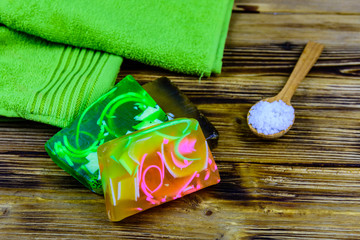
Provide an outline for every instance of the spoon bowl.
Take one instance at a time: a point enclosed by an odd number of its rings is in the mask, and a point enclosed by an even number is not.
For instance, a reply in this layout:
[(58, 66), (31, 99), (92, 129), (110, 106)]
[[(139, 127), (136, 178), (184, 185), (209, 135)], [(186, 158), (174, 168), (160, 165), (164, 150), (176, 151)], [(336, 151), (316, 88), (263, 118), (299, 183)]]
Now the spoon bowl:
[[(281, 137), (288, 132), (291, 128), (295, 120), (295, 115), (294, 115), (292, 123), (288, 128), (279, 132), (272, 134), (266, 134), (258, 132), (257, 129), (252, 126), (249, 122), (250, 110), (249, 111), (247, 115), (247, 122), (250, 129), (253, 133), (259, 137), (266, 139), (276, 139)], [(270, 102), (270, 103), (278, 100), (275, 100), (275, 97), (274, 97), (270, 98), (268, 98), (261, 100), (254, 104), (254, 106), (260, 102), (263, 101)]]
[[(254, 106), (260, 102), (263, 101), (271, 103), (279, 100), (283, 101), (286, 105), (291, 106), (291, 99), (300, 82), (304, 79), (323, 51), (324, 46), (318, 43), (310, 41), (306, 45), (290, 76), (282, 90), (274, 97), (264, 99), (256, 103)], [(295, 114), (293, 120), (289, 127), (273, 134), (268, 134), (260, 133), (255, 127), (250, 124), (249, 119), (251, 107), (247, 115), (247, 122), (250, 129), (254, 134), (262, 138), (269, 139), (276, 139), (282, 136), (288, 132), (291, 128), (294, 123), (295, 119)]]

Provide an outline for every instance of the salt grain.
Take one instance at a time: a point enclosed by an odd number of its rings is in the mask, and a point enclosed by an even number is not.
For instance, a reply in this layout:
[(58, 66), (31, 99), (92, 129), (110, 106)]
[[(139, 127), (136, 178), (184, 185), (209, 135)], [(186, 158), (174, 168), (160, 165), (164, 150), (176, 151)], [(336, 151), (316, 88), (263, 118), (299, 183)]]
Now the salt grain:
[(270, 103), (265, 101), (261, 101), (256, 104), (250, 109), (249, 114), (249, 123), (260, 133), (267, 135), (274, 134), (287, 129), (293, 123), (295, 115), (293, 107), (286, 104), (281, 100), (277, 101)]

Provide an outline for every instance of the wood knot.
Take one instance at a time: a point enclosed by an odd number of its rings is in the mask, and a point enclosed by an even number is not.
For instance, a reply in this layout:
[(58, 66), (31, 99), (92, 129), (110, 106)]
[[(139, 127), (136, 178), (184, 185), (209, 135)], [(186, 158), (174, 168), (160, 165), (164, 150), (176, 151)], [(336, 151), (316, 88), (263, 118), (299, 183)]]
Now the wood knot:
[(236, 116), (235, 121), (236, 123), (240, 125), (241, 125), (243, 121), (242, 120), (241, 118), (237, 117)]
[(286, 41), (288, 42), (284, 42), (283, 44), (280, 44), (280, 46), (283, 50), (287, 50), (288, 51), (292, 50), (295, 45), (290, 42)]
[(10, 209), (8, 208), (3, 208), (2, 211), (2, 216), (8, 216), (10, 213)]
[(210, 210), (207, 210), (205, 213), (206, 216), (209, 216), (213, 214), (214, 213)]

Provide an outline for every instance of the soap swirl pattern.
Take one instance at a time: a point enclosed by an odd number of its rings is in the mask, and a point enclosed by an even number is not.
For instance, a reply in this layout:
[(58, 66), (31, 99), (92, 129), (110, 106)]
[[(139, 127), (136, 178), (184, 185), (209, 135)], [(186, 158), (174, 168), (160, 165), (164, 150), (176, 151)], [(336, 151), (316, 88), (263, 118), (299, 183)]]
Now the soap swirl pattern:
[(176, 119), (122, 138), (122, 140), (114, 140), (112, 145), (105, 149), (105, 157), (99, 157), (100, 169), (102, 177), (106, 203), (108, 207), (108, 212), (110, 219), (121, 212), (121, 215), (130, 215), (156, 205), (172, 200), (176, 199), (205, 187), (219, 182), (220, 180), (216, 165), (207, 143), (203, 135), (198, 123), (195, 119)]
[[(105, 94), (85, 110), (80, 116), (74, 125), (74, 129), (69, 134), (63, 135), (59, 140), (54, 143), (51, 153), (62, 161), (65, 168), (81, 182), (95, 192), (101, 194), (102, 190), (98, 165), (97, 150), (98, 146), (109, 140), (131, 133), (134, 131), (160, 123), (167, 119), (166, 115), (159, 107), (156, 103), (144, 90), (140, 93), (134, 92), (130, 92), (119, 95), (115, 94), (117, 89), (115, 86), (112, 90)], [(129, 121), (115, 121), (127, 112), (129, 108), (135, 109), (132, 111), (138, 113), (129, 117), (134, 124), (120, 128), (118, 124), (128, 124)], [(98, 118), (94, 118), (97, 114)]]

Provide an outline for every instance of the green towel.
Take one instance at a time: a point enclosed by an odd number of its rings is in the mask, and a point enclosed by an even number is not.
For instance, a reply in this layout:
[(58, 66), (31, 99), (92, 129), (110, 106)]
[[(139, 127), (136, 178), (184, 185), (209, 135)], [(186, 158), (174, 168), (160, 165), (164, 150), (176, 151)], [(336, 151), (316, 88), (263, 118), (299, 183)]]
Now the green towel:
[(68, 44), (79, 47), (84, 47), (109, 52), (130, 59), (178, 72), (208, 76), (213, 72), (220, 73), (221, 69), (224, 46), (234, 0), (139, 0), (135, 1), (127, 0), (56, 0), (0, 0), (0, 22), (11, 28), (44, 38), (50, 41)]
[(102, 52), (51, 43), (36, 37), (14, 31), (0, 25), (0, 115), (11, 117), (21, 117), (50, 124), (61, 127), (65, 127), (84, 109), (113, 86), (122, 61), (121, 57)]

